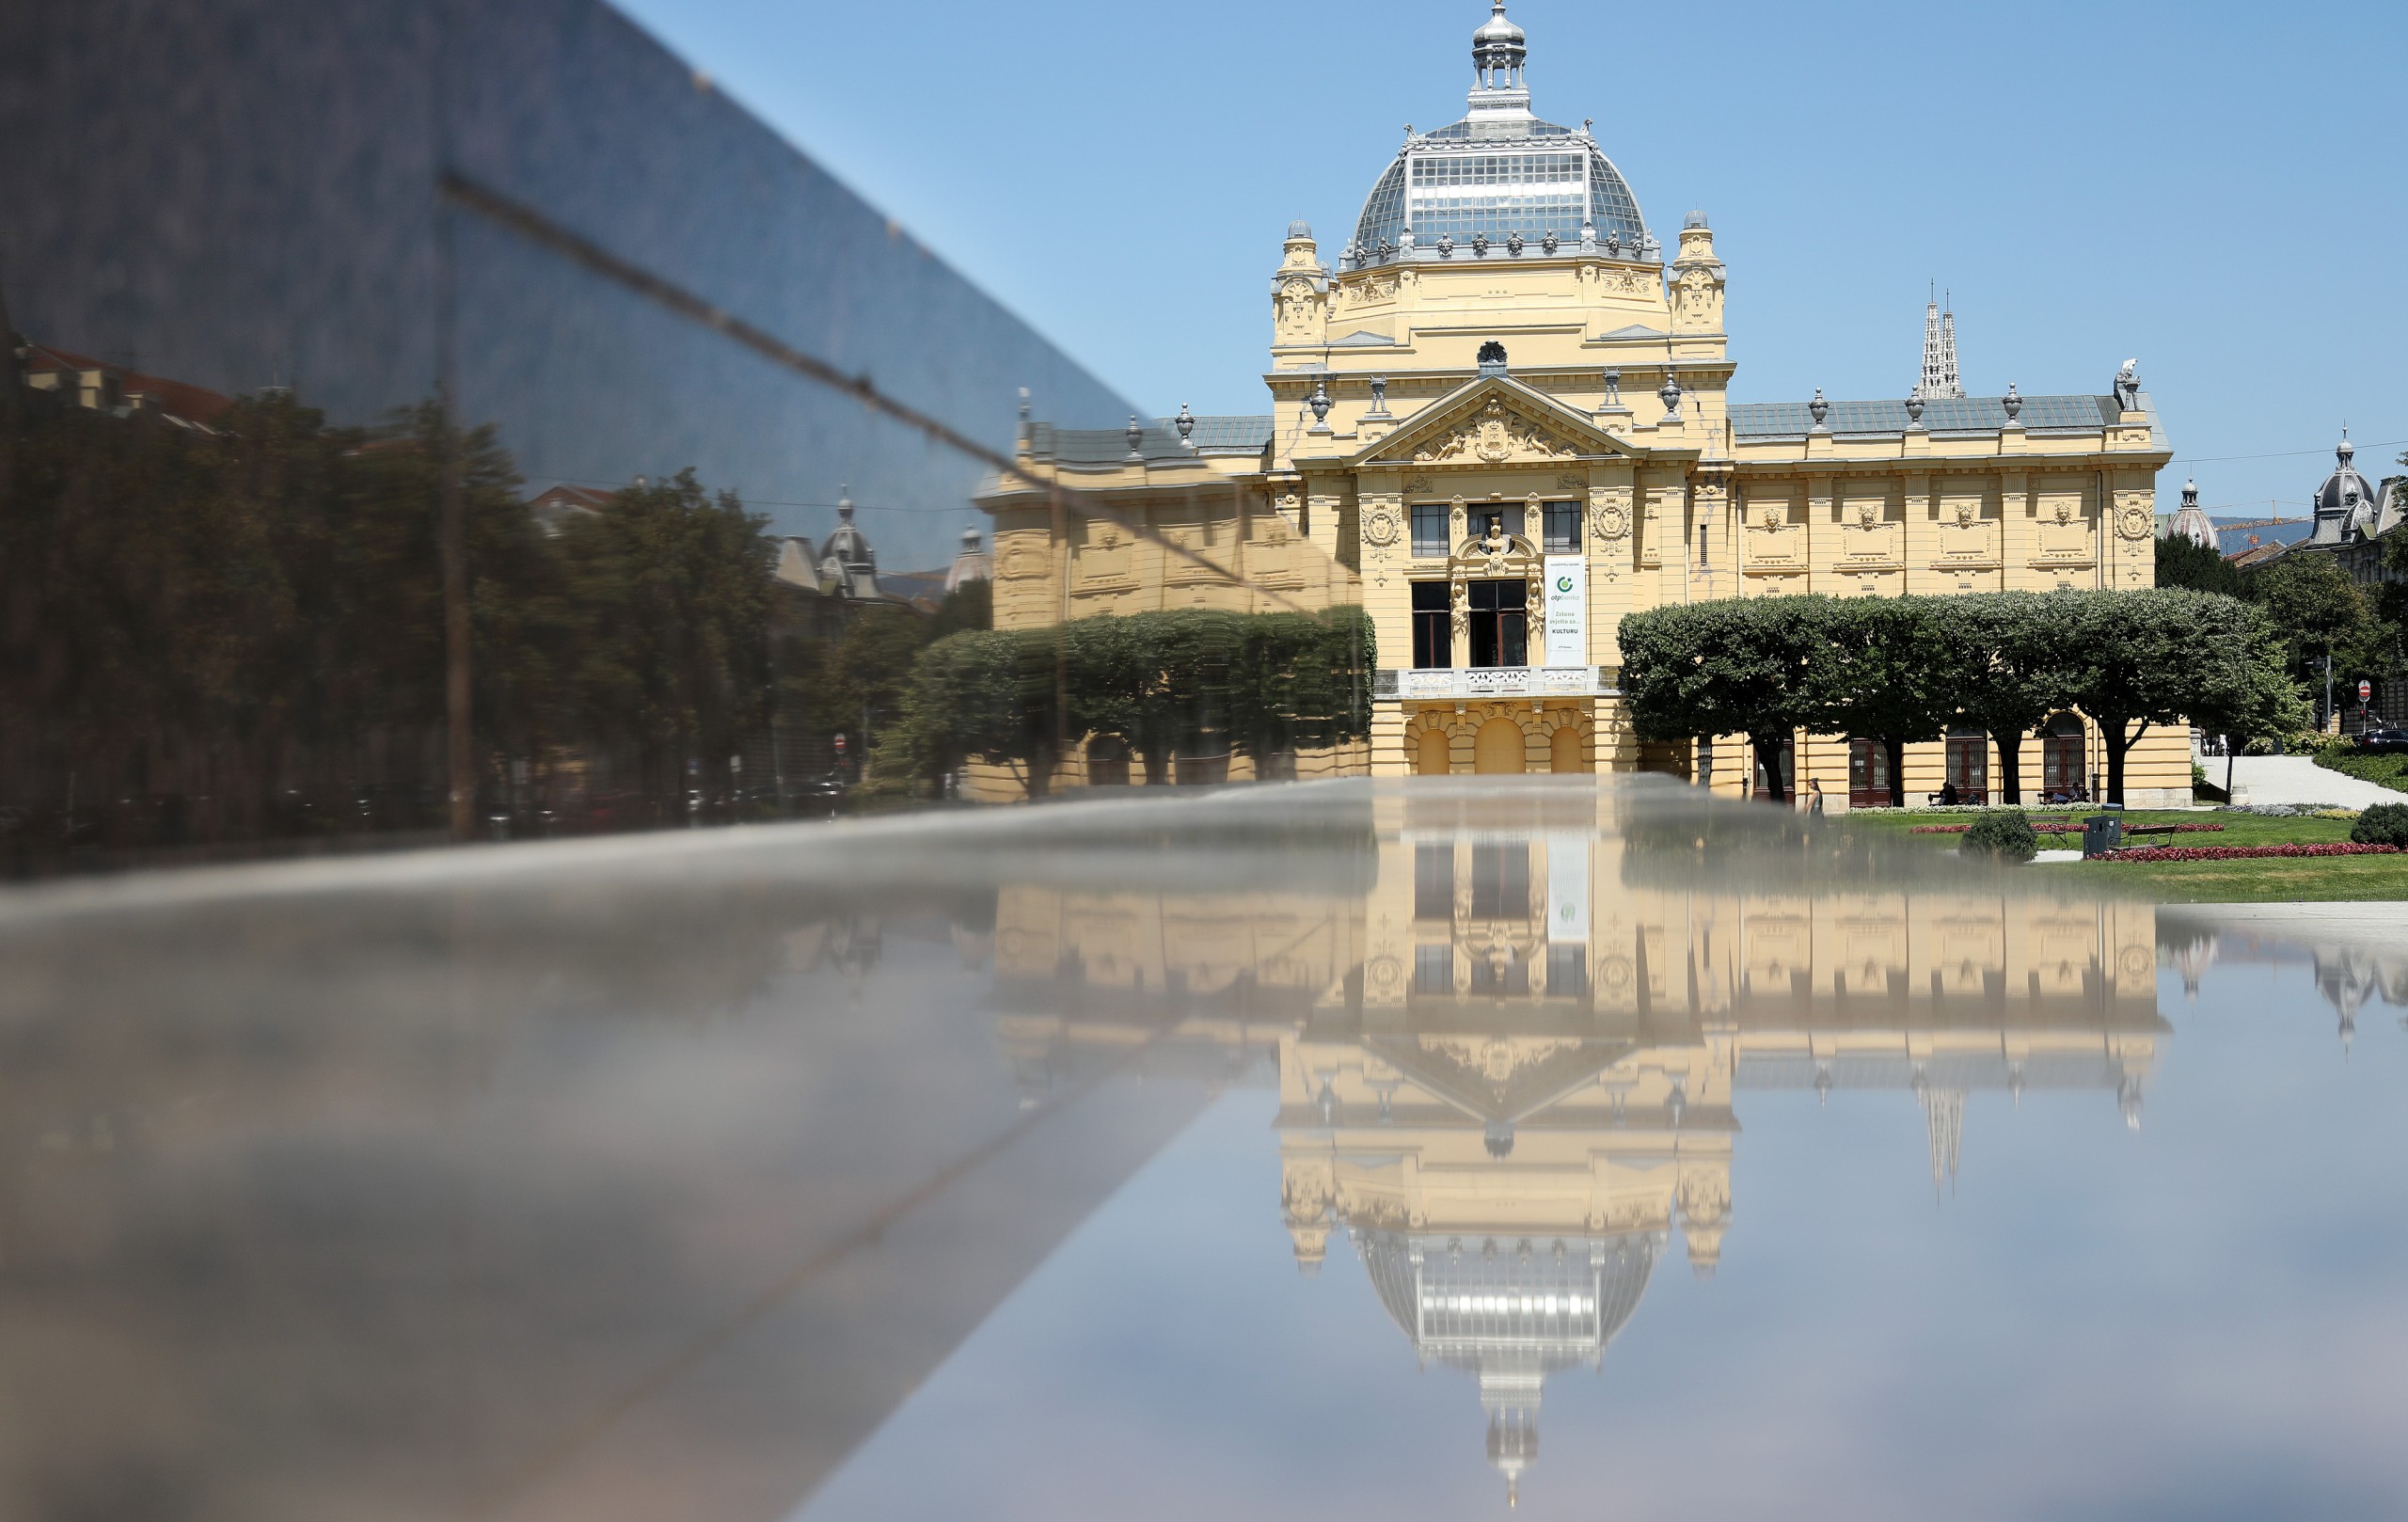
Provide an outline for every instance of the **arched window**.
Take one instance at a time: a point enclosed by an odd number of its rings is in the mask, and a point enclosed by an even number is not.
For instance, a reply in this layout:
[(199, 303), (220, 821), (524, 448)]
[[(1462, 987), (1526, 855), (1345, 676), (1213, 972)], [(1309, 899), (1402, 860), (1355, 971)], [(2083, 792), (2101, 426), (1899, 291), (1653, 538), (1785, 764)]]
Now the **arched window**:
[(1417, 748), (1417, 772), (1420, 775), (1447, 775), (1451, 769), (1450, 743), (1449, 736), (1442, 729), (1427, 728), (1420, 732)]

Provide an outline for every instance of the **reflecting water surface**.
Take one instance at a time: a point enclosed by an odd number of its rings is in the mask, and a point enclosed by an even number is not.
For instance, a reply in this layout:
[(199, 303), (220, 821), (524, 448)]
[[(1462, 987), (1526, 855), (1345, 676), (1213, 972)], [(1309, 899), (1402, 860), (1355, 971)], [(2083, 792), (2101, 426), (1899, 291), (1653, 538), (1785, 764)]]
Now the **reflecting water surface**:
[(1481, 779), (1480, 788), (1339, 783), (831, 827), (788, 827), (71, 883), (1, 900), (0, 1510), (24, 1516), (754, 1518), (1551, 1514), (1855, 1516), (2400, 1515), (2408, 1467), (2387, 1437), (2407, 1386), (2401, 1181), (2407, 936), (2352, 906), (2160, 909), (1877, 846), (1663, 782)]

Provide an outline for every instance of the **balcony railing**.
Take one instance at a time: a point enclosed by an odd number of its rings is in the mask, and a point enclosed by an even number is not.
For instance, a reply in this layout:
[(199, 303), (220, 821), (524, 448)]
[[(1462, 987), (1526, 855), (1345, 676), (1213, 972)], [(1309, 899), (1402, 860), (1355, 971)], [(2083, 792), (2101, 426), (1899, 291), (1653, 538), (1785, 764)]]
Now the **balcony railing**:
[(1611, 680), (1619, 673), (1596, 666), (1556, 668), (1522, 666), (1416, 670), (1378, 670), (1374, 674), (1373, 697), (1378, 701), (1434, 700), (1457, 701), (1505, 698), (1587, 697), (1619, 695)]

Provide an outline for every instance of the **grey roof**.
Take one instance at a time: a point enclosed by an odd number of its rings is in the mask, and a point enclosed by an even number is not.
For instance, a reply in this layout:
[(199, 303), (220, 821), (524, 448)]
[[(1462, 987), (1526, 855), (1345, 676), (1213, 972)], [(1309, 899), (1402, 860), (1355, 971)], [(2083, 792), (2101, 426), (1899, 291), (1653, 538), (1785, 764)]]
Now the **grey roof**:
[[(1125, 429), (1066, 429), (1043, 422), (1030, 423), (1030, 452), (1037, 458), (1050, 458), (1065, 465), (1111, 465), (1125, 462), (1130, 452)], [(1271, 440), (1275, 424), (1269, 415), (1196, 416), (1193, 436), (1196, 453), (1257, 453)], [(1170, 419), (1157, 419), (1143, 426), (1140, 452), (1149, 463), (1195, 457), (1182, 445)]]
[(1393, 346), (1397, 341), (1392, 338), (1360, 329), (1334, 341), (1330, 347)]
[(1667, 337), (1664, 332), (1633, 323), (1601, 336), (1607, 339), (1630, 340), (1640, 339), (1659, 340)]
[[(2117, 422), (2120, 413), (2114, 396), (2059, 395), (2023, 397), (2020, 420), (2028, 431), (2039, 433), (2068, 430), (2096, 431)], [(1932, 433), (1998, 433), (2008, 422), (2001, 397), (1931, 399), (1925, 405), (1922, 426)], [(1728, 411), (1735, 435), (1742, 438), (1805, 435), (1814, 426), (1808, 402), (1735, 404)], [(1904, 401), (1830, 401), (1826, 425), (1833, 434), (1885, 434), (1905, 432), (1911, 424)]]

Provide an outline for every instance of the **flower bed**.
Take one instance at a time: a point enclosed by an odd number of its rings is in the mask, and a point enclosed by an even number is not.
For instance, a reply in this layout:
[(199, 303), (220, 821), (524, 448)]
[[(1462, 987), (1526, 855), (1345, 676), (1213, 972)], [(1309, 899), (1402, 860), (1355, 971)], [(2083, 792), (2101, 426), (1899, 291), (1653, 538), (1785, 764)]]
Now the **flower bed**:
[(2115, 863), (2167, 863), (2222, 861), (2265, 858), (2302, 858), (2399, 853), (2400, 847), (2337, 842), (2305, 844), (2294, 843), (2250, 847), (2140, 847), (2118, 850), (2094, 860)]
[[(2223, 832), (2226, 827), (2220, 823), (2182, 823), (2169, 826), (2148, 826), (2152, 830), (2163, 830), (2178, 833), (2192, 832)], [(2084, 827), (2078, 823), (2052, 822), (2035, 822), (2032, 827), (2036, 834), (2080, 834)], [(1909, 833), (1962, 833), (1971, 828), (1966, 824), (1912, 825)]]

